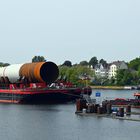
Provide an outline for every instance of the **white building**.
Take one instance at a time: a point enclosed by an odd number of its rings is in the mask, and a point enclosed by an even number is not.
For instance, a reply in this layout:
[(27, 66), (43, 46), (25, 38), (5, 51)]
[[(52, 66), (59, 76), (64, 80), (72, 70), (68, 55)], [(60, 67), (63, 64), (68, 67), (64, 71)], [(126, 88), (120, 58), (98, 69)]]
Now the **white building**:
[(101, 78), (106, 77), (107, 77), (108, 73), (108, 71), (102, 64), (98, 64), (96, 65), (94, 71), (95, 69), (95, 75), (98, 77), (103, 77)]
[(116, 74), (117, 74), (117, 70), (122, 69), (128, 69), (128, 68), (127, 64), (123, 61), (116, 61), (112, 63), (109, 65), (108, 77), (109, 79), (113, 77), (115, 78)]

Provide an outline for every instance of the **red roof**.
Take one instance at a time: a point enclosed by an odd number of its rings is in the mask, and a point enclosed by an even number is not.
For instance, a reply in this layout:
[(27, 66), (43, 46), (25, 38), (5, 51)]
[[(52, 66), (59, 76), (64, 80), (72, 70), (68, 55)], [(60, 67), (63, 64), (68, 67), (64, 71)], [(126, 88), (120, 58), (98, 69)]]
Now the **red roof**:
[(140, 93), (134, 93), (134, 96), (140, 96)]

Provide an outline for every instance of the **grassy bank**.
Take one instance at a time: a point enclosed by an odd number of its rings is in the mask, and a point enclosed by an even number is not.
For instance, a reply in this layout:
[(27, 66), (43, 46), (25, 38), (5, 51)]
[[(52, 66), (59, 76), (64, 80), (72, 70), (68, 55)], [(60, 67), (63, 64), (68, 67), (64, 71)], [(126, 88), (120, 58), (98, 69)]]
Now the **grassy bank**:
[(125, 89), (124, 86), (89, 86), (93, 89), (107, 89), (120, 90)]

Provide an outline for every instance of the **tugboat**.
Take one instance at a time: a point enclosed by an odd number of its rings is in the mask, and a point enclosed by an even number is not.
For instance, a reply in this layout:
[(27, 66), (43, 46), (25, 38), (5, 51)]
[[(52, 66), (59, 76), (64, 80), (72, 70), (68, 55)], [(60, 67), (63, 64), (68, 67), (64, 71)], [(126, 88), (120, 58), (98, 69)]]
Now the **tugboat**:
[(136, 99), (140, 99), (140, 93), (138, 92), (139, 93), (134, 93), (134, 95)]
[[(75, 87), (71, 85), (66, 84), (65, 86), (63, 83), (63, 86), (55, 82), (57, 79), (59, 75), (59, 70), (56, 64), (52, 62), (37, 62), (35, 63), (16, 64), (5, 67), (1, 67), (0, 70), (0, 102), (3, 103), (11, 103), (32, 104), (41, 104), (58, 103), (62, 103), (66, 102), (73, 101), (79, 98), (82, 98), (82, 94), (88, 94), (90, 95), (92, 91), (90, 87), (81, 88), (79, 87)], [(55, 86), (52, 86), (52, 83), (55, 83)]]
[(106, 100), (102, 102), (104, 103), (109, 103), (114, 106), (125, 106), (130, 105), (135, 108), (140, 108), (140, 93), (134, 93), (134, 97), (136, 98), (132, 99), (128, 99), (122, 98), (118, 98), (110, 100)]

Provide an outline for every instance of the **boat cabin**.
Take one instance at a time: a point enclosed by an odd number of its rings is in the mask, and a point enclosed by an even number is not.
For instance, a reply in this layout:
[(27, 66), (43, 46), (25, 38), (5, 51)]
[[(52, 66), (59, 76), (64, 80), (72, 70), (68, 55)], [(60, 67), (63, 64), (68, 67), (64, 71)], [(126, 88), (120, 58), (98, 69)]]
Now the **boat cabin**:
[(134, 93), (134, 95), (136, 99), (140, 99), (140, 93)]

